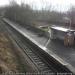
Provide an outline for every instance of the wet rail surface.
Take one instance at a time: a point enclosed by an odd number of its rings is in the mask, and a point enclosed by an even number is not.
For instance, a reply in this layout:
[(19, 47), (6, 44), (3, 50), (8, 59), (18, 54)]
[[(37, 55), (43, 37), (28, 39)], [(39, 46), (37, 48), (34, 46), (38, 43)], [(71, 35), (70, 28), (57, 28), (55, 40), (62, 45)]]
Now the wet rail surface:
[(53, 58), (51, 57), (41, 49), (30, 41), (24, 36), (12, 27), (11, 26), (7, 24), (7, 26), (5, 26), (8, 31), (13, 38), (16, 42), (22, 49), (24, 52), (25, 53), (26, 53), (29, 58), (30, 58), (37, 68), (38, 68), (39, 72), (41, 72), (48, 73), (46, 72), (53, 73), (71, 73), (66, 67), (66, 69)]

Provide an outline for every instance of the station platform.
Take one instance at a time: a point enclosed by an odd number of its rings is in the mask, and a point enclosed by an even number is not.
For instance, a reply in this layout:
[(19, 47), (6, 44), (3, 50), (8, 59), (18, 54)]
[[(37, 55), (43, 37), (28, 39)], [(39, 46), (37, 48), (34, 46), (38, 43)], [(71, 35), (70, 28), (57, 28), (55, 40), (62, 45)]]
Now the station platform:
[(34, 33), (35, 32), (31, 32), (31, 31), (26, 29), (22, 27), (18, 24), (15, 23), (8, 20), (11, 25), (22, 33), (28, 38), (38, 45), (39, 46), (44, 50), (51, 55), (61, 63), (68, 68), (74, 73), (75, 73), (75, 48), (73, 47), (68, 47), (64, 46), (63, 42), (60, 40), (52, 40), (54, 41), (50, 40), (48, 45), (47, 46), (46, 48), (46, 44), (48, 40), (48, 38), (47, 38), (43, 36), (43, 38), (41, 35), (41, 37)]

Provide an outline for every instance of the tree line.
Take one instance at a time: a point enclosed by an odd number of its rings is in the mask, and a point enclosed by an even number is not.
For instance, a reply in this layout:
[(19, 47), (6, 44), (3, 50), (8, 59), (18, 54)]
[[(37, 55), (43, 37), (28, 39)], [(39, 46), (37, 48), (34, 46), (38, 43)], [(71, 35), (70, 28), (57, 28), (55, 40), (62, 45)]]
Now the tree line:
[(28, 5), (23, 3), (20, 5), (18, 4), (14, 1), (12, 1), (8, 7), (7, 5), (4, 9), (4, 11), (3, 16), (12, 20), (19, 23), (19, 24), (24, 25), (31, 25), (36, 24), (34, 23), (38, 21), (50, 23), (58, 24), (62, 25), (60, 24), (66, 25), (66, 22), (68, 26), (69, 25), (69, 21), (67, 21), (63, 19), (65, 16), (69, 18), (70, 20), (71, 18), (71, 22), (72, 26), (75, 26), (75, 7), (73, 6), (66, 12), (65, 13), (49, 10), (51, 9), (47, 10), (43, 9), (44, 10), (35, 10)]

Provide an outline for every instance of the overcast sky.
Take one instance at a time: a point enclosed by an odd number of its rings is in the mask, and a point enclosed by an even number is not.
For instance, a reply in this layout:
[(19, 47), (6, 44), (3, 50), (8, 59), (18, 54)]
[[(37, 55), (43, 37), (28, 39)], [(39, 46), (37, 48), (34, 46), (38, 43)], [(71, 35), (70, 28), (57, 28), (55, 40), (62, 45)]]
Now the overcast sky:
[[(16, 1), (20, 4), (22, 2), (29, 4), (32, 6), (33, 5), (35, 9), (41, 9), (43, 6), (43, 8), (47, 5), (48, 8), (51, 4), (52, 5), (52, 9), (54, 9), (58, 11), (64, 11), (68, 10), (68, 9), (71, 5), (75, 5), (75, 0), (14, 0)], [(6, 5), (10, 3), (8, 2), (12, 0), (0, 0), (0, 6)]]

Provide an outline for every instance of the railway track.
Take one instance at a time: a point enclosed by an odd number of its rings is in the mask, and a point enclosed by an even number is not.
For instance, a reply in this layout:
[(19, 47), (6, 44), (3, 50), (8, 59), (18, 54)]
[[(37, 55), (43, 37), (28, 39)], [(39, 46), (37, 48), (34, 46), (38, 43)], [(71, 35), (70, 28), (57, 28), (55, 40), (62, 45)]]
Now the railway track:
[[(54, 72), (53, 71), (52, 69), (49, 68), (47, 64), (44, 63), (46, 62), (42, 62), (46, 60), (42, 60), (38, 54), (34, 53), (33, 48), (30, 47), (26, 42), (25, 40), (25, 43), (23, 39), (25, 38), (23, 38), (19, 35), (16, 33), (17, 35), (18, 36), (12, 35), (11, 34), (14, 34), (14, 30), (12, 33), (12, 29), (11, 31), (9, 27), (6, 27), (8, 31), (9, 33), (10, 31), (10, 35), (11, 35), (19, 46), (23, 49), (24, 53), (28, 56), (38, 69), (39, 72), (45, 72), (43, 73), (49, 72), (49, 73), (55, 73), (56, 71), (54, 69)], [(20, 40), (21, 39), (23, 40)]]
[(53, 58), (48, 55), (46, 54), (48, 53), (43, 52), (41, 49), (36, 46), (30, 41), (20, 33), (12, 27), (11, 26), (7, 24), (7, 26), (5, 26), (6, 30), (8, 31), (15, 41), (20, 47), (26, 55), (27, 55), (37, 68), (38, 70), (38, 72), (47, 73), (55, 73), (53, 74), (58, 73), (72, 73), (67, 69), (63, 68), (63, 66), (62, 66), (56, 62)]

